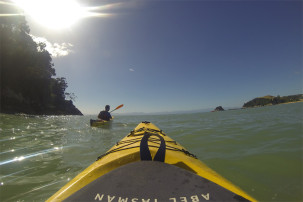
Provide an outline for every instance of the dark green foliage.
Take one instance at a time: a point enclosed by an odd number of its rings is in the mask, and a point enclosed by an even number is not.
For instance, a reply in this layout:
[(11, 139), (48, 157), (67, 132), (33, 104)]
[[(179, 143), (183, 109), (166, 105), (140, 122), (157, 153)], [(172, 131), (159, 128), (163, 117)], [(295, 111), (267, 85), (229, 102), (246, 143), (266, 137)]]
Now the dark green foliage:
[(270, 104), (272, 101), (271, 99), (261, 98), (256, 98), (252, 100), (246, 103), (245, 103), (243, 107), (249, 107), (258, 106), (262, 106)]
[(292, 102), (296, 102), (301, 100), (302, 98), (303, 100), (303, 94), (299, 94), (297, 95), (293, 95), (280, 97), (279, 94), (277, 97), (271, 96), (267, 96), (259, 98), (256, 98), (248, 102), (243, 105), (244, 108), (248, 107), (252, 107), (263, 106), (272, 104), (272, 105), (285, 103)]
[[(79, 110), (69, 110), (68, 107), (73, 107), (75, 109), (71, 101), (65, 101), (65, 89), (67, 88), (67, 84), (65, 78), (53, 78), (56, 74), (50, 53), (46, 49), (45, 43), (35, 43), (29, 33), (30, 30), (24, 17), (22, 16), (11, 16), (9, 17), (0, 17), (0, 93), (1, 103), (0, 112), (7, 113), (49, 114), (82, 114)], [(2, 8), (0, 11), (2, 13), (8, 12)]]

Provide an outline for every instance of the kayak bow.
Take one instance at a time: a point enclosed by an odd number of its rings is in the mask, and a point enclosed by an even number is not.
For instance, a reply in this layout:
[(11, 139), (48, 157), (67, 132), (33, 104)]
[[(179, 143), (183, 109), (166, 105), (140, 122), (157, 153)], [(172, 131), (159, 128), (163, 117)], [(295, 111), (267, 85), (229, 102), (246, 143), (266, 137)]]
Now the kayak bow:
[(164, 133), (158, 127), (151, 123), (147, 122), (142, 122), (138, 126), (119, 142), (104, 154), (98, 157), (97, 161), (92, 164), (52, 196), (48, 201), (132, 201), (148, 201), (152, 202), (169, 201), (256, 201), (256, 200), (208, 167), (183, 147)]

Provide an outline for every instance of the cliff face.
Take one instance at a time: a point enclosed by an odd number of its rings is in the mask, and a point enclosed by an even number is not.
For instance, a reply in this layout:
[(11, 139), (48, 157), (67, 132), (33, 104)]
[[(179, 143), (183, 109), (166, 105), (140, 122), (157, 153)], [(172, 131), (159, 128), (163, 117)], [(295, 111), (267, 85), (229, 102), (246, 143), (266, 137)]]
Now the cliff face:
[(65, 106), (64, 114), (73, 115), (83, 115), (79, 109), (75, 107), (72, 101), (71, 100), (66, 102), (67, 104)]
[(2, 96), (1, 98), (2, 102), (0, 104), (0, 113), (7, 113), (9, 114), (22, 113), (34, 115), (83, 115), (80, 110), (75, 107), (72, 101), (68, 101), (66, 100), (62, 102), (54, 104), (45, 105), (33, 102), (31, 100), (25, 99), (23, 98), (21, 94), (20, 93), (18, 97), (7, 97)]

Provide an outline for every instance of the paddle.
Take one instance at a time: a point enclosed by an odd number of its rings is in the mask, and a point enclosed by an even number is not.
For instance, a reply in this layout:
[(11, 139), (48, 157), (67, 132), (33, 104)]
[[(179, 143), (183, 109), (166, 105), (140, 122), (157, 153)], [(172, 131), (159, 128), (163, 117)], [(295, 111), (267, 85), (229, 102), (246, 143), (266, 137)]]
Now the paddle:
[(120, 105), (114, 109), (115, 110), (110, 111), (110, 113), (114, 111), (123, 107), (125, 105), (122, 104)]

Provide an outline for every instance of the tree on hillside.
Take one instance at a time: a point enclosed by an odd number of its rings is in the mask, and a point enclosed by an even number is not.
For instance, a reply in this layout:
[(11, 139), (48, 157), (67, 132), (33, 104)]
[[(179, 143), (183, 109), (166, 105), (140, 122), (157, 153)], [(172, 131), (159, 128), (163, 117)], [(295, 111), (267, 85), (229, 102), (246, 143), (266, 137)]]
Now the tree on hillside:
[[(40, 114), (46, 112), (52, 113), (51, 110), (55, 111), (59, 104), (64, 105), (65, 103), (65, 92), (67, 85), (65, 78), (54, 78), (56, 75), (53, 65), (51, 55), (46, 49), (46, 45), (43, 43), (36, 43), (29, 34), (30, 30), (24, 16), (11, 16), (9, 17), (0, 17), (0, 100), (0, 112), (16, 113), (14, 112), (33, 113)], [(5, 11), (2, 7), (0, 10), (1, 13), (9, 12), (14, 14), (13, 8), (7, 6)]]
[(276, 105), (277, 104), (292, 102), (301, 101), (299, 100), (303, 99), (303, 94), (299, 94), (297, 95), (283, 96), (282, 98), (279, 94), (277, 97), (270, 98), (263, 98), (265, 97), (260, 98), (256, 98), (244, 104), (243, 107), (249, 107), (264, 106), (270, 104)]

